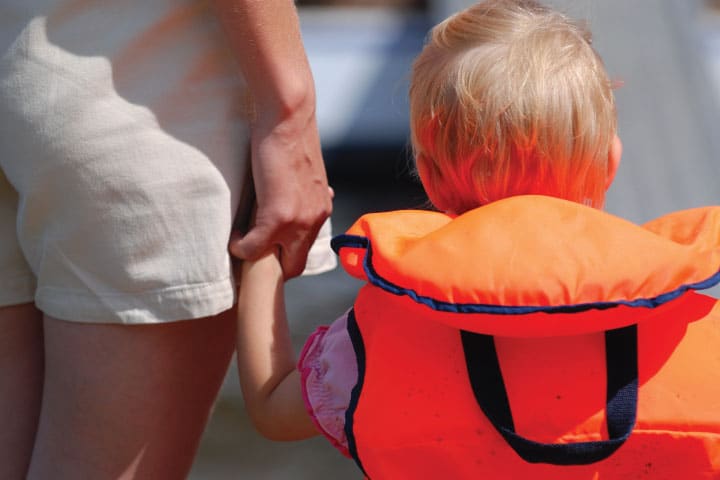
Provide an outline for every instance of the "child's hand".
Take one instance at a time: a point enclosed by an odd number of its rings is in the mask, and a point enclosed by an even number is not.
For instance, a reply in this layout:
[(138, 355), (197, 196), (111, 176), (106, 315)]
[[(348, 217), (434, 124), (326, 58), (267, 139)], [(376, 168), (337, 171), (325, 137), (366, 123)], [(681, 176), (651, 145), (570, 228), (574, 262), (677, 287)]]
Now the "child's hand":
[[(273, 247), (258, 258), (250, 260), (241, 260), (236, 258), (232, 258), (233, 266), (233, 274), (238, 286), (243, 282), (248, 283), (254, 281), (255, 277), (261, 276), (267, 281), (275, 281), (279, 272), (279, 281), (283, 281), (282, 267), (279, 256), (279, 248)], [(233, 232), (231, 236), (231, 240), (236, 237), (238, 238), (242, 236), (239, 232)]]

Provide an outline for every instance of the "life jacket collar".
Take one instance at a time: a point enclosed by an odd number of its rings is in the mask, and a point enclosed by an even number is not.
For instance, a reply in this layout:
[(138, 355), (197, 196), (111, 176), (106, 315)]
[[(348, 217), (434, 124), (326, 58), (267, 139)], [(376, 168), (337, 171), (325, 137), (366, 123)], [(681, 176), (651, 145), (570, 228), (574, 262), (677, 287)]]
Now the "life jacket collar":
[(344, 235), (334, 238), (333, 244), (345, 269), (352, 275), (396, 295), (406, 296), (418, 303), (441, 312), (504, 315), (570, 313), (588, 310), (655, 308), (678, 299), (688, 291), (709, 288), (720, 282), (720, 207), (708, 207), (676, 212), (640, 226), (600, 210), (552, 197), (528, 195), (503, 199), (454, 217), (436, 212), (409, 210), (369, 214), (362, 217)]

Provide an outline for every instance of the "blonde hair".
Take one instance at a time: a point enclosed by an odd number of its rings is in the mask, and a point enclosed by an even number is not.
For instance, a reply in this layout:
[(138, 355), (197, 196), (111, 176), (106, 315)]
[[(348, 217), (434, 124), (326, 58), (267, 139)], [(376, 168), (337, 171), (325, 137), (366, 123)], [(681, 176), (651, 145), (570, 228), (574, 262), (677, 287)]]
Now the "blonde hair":
[(475, 5), (445, 20), (433, 29), (423, 50), (414, 63), (410, 89), (411, 140), (421, 181), (432, 203), (439, 209), (459, 213), (502, 198), (522, 194), (545, 194), (599, 207), (604, 203), (609, 153), (616, 130), (616, 116), (611, 84), (600, 58), (591, 46), (591, 34), (583, 25), (532, 0), (488, 0)]

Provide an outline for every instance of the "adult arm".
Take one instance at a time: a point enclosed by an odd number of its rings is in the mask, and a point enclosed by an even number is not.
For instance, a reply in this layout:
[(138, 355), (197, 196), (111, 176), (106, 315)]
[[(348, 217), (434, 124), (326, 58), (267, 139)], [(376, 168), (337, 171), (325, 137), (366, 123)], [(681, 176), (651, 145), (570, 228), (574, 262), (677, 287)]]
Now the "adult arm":
[(315, 111), (316, 105), (314, 82), (302, 41), (298, 16), (293, 0), (213, 0), (215, 10), (249, 87), (253, 112), (251, 123), (251, 163), (257, 199), (257, 212), (253, 227), (244, 237), (231, 241), (230, 251), (241, 259), (256, 259), (274, 245), (278, 247), (285, 278), (299, 275), (304, 267), (309, 249), (323, 222), (330, 214), (332, 207), (320, 145)]
[(306, 410), (302, 392), (300, 375), (295, 366), (296, 362), (288, 327), (284, 302), (284, 288), (282, 268), (275, 253), (270, 253), (255, 261), (244, 261), (241, 267), (238, 306), (237, 349), (237, 360), (240, 382), (247, 412), (258, 432), (271, 440), (299, 440), (320, 434)]

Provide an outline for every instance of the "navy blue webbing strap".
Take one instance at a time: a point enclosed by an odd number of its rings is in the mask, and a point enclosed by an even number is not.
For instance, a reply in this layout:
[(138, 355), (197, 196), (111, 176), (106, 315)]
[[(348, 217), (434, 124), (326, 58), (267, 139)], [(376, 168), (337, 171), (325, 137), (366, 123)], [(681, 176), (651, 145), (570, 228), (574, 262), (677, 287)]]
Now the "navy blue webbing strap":
[(581, 465), (593, 463), (609, 457), (629, 438), (636, 420), (638, 380), (637, 355), (637, 326), (630, 326), (605, 332), (607, 380), (607, 393), (606, 397), (608, 440), (562, 444), (538, 443), (516, 434), (506, 391), (499, 364), (493, 336), (461, 331), (461, 335), (470, 382), (476, 399), (480, 407), (492, 424), (519, 456), (528, 462), (561, 465)]

